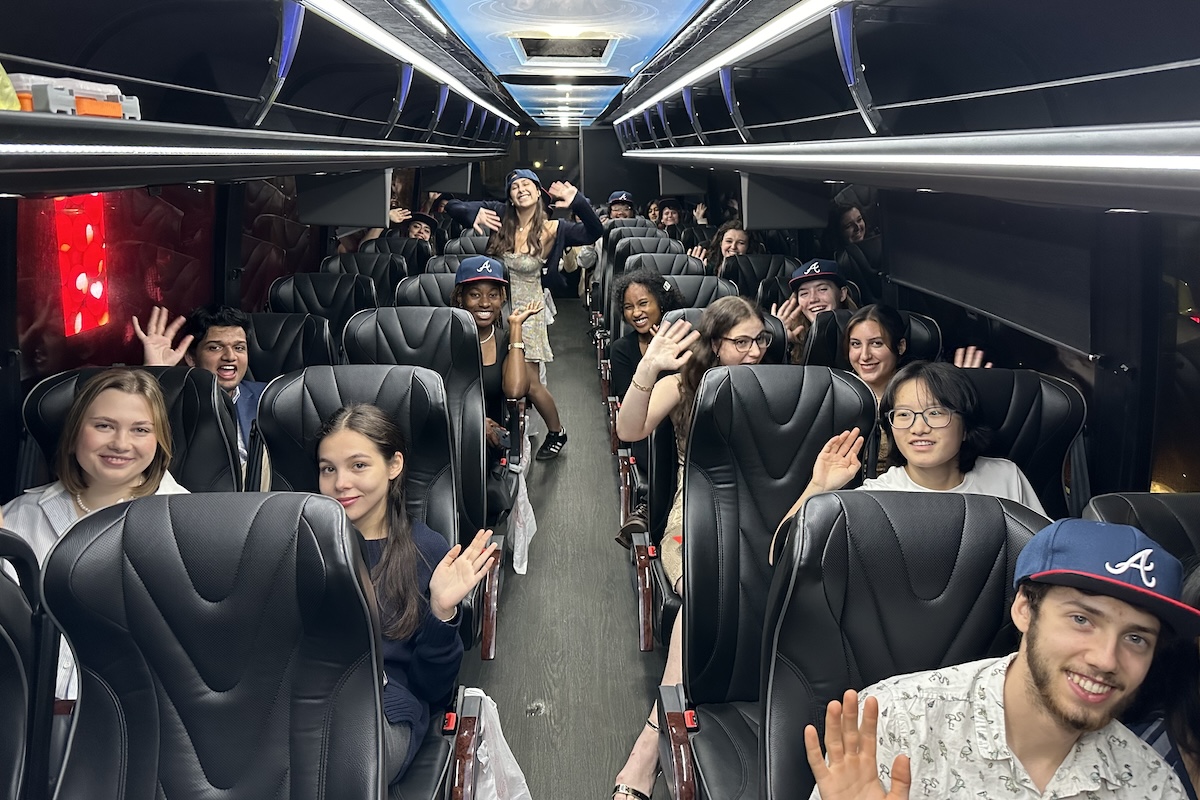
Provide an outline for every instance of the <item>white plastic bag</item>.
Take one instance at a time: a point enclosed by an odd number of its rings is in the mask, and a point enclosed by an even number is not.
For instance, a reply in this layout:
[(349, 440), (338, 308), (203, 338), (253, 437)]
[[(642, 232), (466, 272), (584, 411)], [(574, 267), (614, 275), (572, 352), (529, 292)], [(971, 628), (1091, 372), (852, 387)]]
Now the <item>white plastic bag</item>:
[(497, 707), (493, 700), (477, 688), (467, 688), (465, 694), (479, 697), (481, 701), (480, 718), (480, 742), (477, 753), (478, 768), (475, 787), (475, 797), (479, 800), (532, 800), (524, 775), (505, 739), (502, 731)]
[(557, 313), (557, 309), (552, 296), (548, 289), (543, 289), (543, 296), (545, 307), (542, 313), (546, 326), (554, 324), (554, 319)]
[(531, 457), (531, 445), (528, 432), (521, 443), (521, 459), (518, 471), (517, 495), (509, 519), (509, 534), (512, 540), (513, 568), (516, 573), (523, 575), (527, 573), (528, 550), (530, 542), (537, 531), (537, 525), (533, 509), (528, 497), (526, 477)]

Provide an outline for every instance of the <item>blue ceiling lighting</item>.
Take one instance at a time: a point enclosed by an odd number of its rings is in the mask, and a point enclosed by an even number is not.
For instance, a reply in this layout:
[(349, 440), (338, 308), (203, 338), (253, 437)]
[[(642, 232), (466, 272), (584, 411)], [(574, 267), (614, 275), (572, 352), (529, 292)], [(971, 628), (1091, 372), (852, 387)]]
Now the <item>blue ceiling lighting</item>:
[(637, 73), (709, 0), (590, 0), (586, 3), (563, 0), (428, 0), (430, 6), (496, 76), (533, 76), (554, 80), (553, 84), (535, 86), (509, 82), (505, 84), (518, 104), (542, 125), (559, 126), (566, 117), (570, 126), (589, 124), (617, 95), (621, 86), (568, 86), (575, 77), (603, 77), (627, 79)]

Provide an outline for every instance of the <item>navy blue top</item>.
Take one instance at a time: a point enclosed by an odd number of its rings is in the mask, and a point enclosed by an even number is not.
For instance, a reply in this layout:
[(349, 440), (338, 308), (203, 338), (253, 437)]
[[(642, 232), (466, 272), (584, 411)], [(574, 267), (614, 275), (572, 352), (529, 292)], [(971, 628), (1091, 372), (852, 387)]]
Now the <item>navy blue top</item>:
[[(585, 195), (578, 191), (569, 208), (582, 222), (575, 223), (559, 219), (555, 242), (545, 262), (542, 278), (543, 286), (553, 289), (567, 287), (559, 271), (559, 265), (563, 254), (568, 247), (594, 244), (604, 234), (604, 228)], [(502, 217), (511, 207), (506, 203), (491, 201), (466, 202), (455, 200), (448, 203), (445, 210), (453, 219), (468, 228), (472, 226), (480, 209), (486, 207)]]
[[(412, 521), (411, 535), (418, 550), (417, 568), (418, 582), (423, 602), (424, 616), (416, 632), (403, 641), (383, 637), (382, 649), (386, 680), (382, 694), (383, 712), (389, 724), (407, 724), (411, 729), (408, 753), (400, 771), (407, 769), (428, 731), (431, 705), (448, 700), (456, 685), (464, 648), (458, 630), (459, 613), (449, 624), (438, 620), (429, 609), (429, 584), (433, 570), (451, 548), (445, 538), (422, 522)], [(369, 568), (373, 569), (382, 556), (384, 540), (363, 540), (363, 554)], [(382, 619), (387, 619), (389, 607), (385, 598), (377, 595)]]
[(1175, 772), (1183, 786), (1189, 800), (1197, 800), (1197, 793), (1191, 782), (1181, 755), (1169, 734), (1164, 720), (1160, 718), (1150, 722), (1128, 726), (1132, 732), (1152, 747), (1158, 754)]

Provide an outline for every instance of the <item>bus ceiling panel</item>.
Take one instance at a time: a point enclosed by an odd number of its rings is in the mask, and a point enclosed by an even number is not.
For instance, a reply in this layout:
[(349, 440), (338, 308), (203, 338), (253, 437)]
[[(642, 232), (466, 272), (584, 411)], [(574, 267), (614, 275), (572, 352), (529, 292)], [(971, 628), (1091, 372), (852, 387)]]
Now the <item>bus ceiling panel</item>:
[(1103, 208), (1125, 208), (1200, 215), (1200, 123), (1168, 123), (1152, 125), (1110, 126), (971, 134), (954, 134), (773, 144), (673, 148), (625, 153), (627, 157), (659, 163), (724, 169), (816, 180), (837, 180), (886, 188), (919, 189), (1032, 202)]
[(53, 77), (72, 77), (117, 84), (125, 94), (138, 96), (144, 119), (229, 126), (238, 124), (253, 105), (268, 76), (277, 43), (280, 24), (278, 0), (199, 0), (187, 4), (165, 0), (124, 0), (118, 3), (67, 0), (44, 3), (14, 3), (4, 14), (4, 24), (0, 26), (0, 60), (10, 72), (25, 72)]
[(0, 111), (0, 127), (6, 131), (7, 141), (0, 142), (0, 192), (28, 195), (56, 195), (140, 186), (202, 181), (236, 181), (271, 176), (442, 165), (491, 159), (504, 154), (500, 146), (461, 148), (416, 143), (344, 138), (292, 133), (75, 117)]

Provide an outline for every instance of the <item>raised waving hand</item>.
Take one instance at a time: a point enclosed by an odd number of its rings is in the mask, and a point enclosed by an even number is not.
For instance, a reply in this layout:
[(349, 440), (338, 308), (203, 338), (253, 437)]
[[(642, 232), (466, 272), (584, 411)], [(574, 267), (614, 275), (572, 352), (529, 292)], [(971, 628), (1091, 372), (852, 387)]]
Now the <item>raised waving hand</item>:
[(492, 556), (497, 548), (495, 543), (489, 543), (492, 530), (480, 530), (465, 550), (459, 545), (453, 546), (435, 569), (431, 577), (429, 587), (431, 612), (439, 619), (446, 621), (452, 619), (457, 606), (476, 585), (485, 577), (495, 560)]
[(692, 357), (691, 347), (700, 337), (699, 331), (695, 331), (686, 320), (680, 319), (664, 327), (660, 326), (653, 337), (641, 362), (654, 370), (654, 374), (678, 370)]
[(486, 235), (494, 231), (498, 231), (501, 226), (501, 221), (499, 215), (494, 211), (485, 207), (481, 207), (478, 212), (472, 226), (475, 233), (479, 235)]
[(973, 345), (965, 348), (957, 348), (955, 352), (953, 362), (956, 367), (963, 368), (992, 368), (992, 362), (984, 362), (984, 350)]
[(860, 731), (857, 692), (848, 689), (840, 703), (836, 700), (829, 703), (825, 718), (826, 727), (825, 740), (828, 762), (822, 756), (817, 729), (811, 725), (806, 726), (804, 733), (806, 754), (822, 800), (907, 800), (911, 783), (911, 765), (907, 755), (897, 755), (891, 767), (891, 790), (886, 792), (881, 782), (876, 761), (879, 707), (877, 698), (869, 697), (865, 700)]
[(155, 306), (151, 311), (145, 331), (141, 328), (137, 315), (132, 318), (133, 325), (136, 335), (143, 345), (143, 363), (147, 366), (174, 366), (182, 360), (194, 338), (192, 335), (185, 336), (176, 348), (172, 343), (187, 320), (181, 315), (168, 324), (170, 317), (169, 311), (165, 307)]
[(545, 306), (544, 301), (540, 299), (536, 299), (522, 306), (514, 307), (512, 313), (508, 316), (509, 326), (523, 324), (528, 318), (542, 311)]
[(577, 188), (567, 181), (554, 181), (546, 190), (554, 201), (554, 206), (558, 208), (568, 208), (574, 200), (578, 192)]

